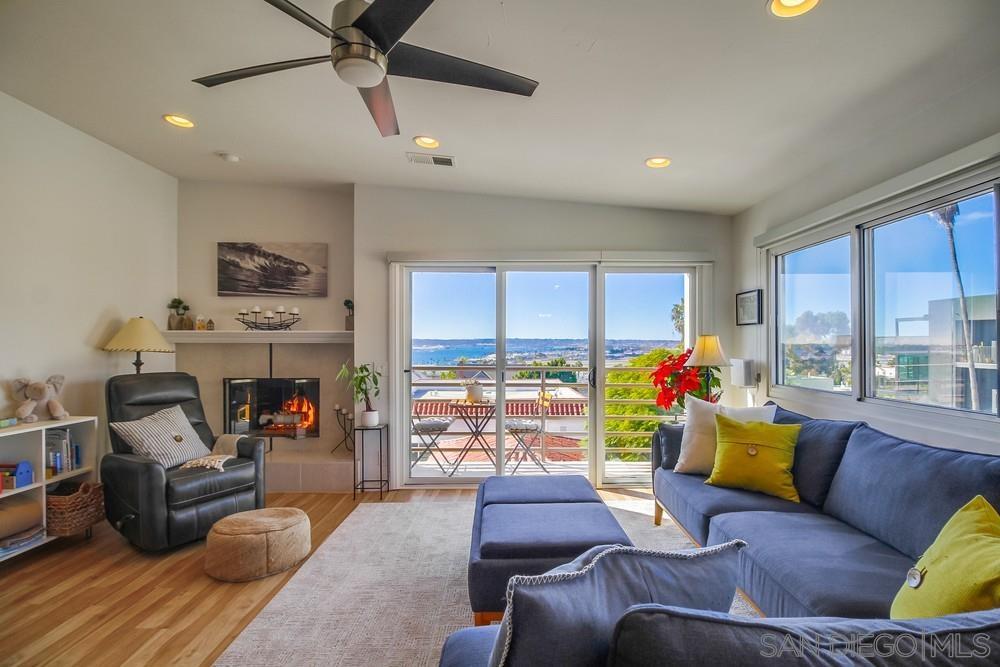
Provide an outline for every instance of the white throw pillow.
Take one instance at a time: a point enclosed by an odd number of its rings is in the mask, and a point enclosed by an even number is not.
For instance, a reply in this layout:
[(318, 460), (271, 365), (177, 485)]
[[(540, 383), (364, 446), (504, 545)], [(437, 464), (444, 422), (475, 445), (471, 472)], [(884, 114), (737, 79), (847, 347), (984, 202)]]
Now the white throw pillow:
[(685, 400), (687, 419), (682, 436), (679, 456), (674, 468), (674, 472), (683, 473), (710, 475), (714, 467), (717, 437), (715, 416), (720, 414), (742, 422), (755, 421), (773, 423), (777, 405), (745, 408), (735, 408), (707, 402), (688, 395)]
[(109, 425), (131, 448), (135, 454), (155, 460), (166, 468), (171, 468), (191, 460), (209, 455), (210, 451), (202, 441), (179, 405), (159, 411), (138, 420), (125, 422), (113, 422)]

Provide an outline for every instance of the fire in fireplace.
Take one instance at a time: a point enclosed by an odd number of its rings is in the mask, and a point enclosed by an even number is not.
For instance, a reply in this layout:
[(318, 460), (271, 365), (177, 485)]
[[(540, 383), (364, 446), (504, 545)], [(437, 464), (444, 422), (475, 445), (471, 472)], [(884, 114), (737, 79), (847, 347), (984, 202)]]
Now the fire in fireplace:
[(224, 396), (226, 420), (226, 433), (242, 434), (263, 437), (305, 438), (319, 436), (320, 379), (316, 378), (233, 378), (224, 380)]

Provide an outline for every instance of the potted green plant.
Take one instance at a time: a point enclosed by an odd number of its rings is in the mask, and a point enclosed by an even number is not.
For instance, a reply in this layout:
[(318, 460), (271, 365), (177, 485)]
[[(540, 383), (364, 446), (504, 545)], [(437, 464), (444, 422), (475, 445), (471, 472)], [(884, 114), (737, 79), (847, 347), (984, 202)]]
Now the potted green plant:
[(347, 314), (345, 318), (345, 329), (348, 331), (354, 331), (354, 304), (352, 299), (345, 299), (343, 303), (344, 306), (347, 310)]
[(378, 412), (374, 407), (372, 400), (380, 394), (379, 380), (382, 374), (374, 368), (374, 364), (363, 364), (352, 368), (350, 364), (345, 363), (338, 374), (337, 379), (346, 381), (351, 389), (355, 403), (363, 403), (365, 408), (359, 420), (359, 427), (373, 427), (379, 424), (379, 417)]
[(190, 306), (185, 303), (181, 298), (174, 298), (168, 304), (168, 309), (172, 311), (168, 319), (168, 330), (180, 330), (185, 329), (185, 319), (190, 320), (186, 315), (187, 311), (190, 310)]

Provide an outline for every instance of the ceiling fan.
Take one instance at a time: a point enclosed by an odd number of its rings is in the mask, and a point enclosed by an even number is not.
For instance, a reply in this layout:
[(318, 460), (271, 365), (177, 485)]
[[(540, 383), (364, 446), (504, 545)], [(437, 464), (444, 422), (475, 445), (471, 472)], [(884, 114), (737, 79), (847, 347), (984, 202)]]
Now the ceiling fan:
[(238, 69), (194, 79), (195, 83), (209, 87), (264, 74), (331, 61), (340, 79), (357, 88), (383, 137), (400, 134), (386, 74), (455, 84), (527, 96), (531, 96), (538, 84), (534, 80), (491, 67), (402, 42), (401, 38), (434, 0), (375, 0), (369, 4), (364, 0), (342, 0), (333, 9), (333, 28), (329, 27), (288, 0), (264, 0), (271, 5), (331, 40), (331, 53), (320, 56), (276, 62)]

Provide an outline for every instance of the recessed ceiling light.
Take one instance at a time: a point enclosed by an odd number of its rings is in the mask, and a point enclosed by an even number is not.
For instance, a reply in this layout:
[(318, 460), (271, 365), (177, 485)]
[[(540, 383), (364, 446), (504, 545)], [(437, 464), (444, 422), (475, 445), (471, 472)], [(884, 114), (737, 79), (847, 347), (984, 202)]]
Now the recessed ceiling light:
[(440, 146), (440, 142), (435, 138), (427, 136), (417, 136), (412, 139), (416, 145), (422, 148), (429, 149), (435, 149)]
[(664, 157), (651, 157), (645, 160), (646, 166), (650, 168), (657, 169), (668, 167), (671, 163), (671, 159)]
[(767, 0), (767, 6), (771, 14), (780, 18), (792, 18), (800, 16), (812, 10), (819, 4), (820, 0)]
[(168, 123), (177, 127), (188, 129), (192, 128), (196, 125), (193, 121), (183, 116), (175, 114), (166, 114), (161, 118)]

